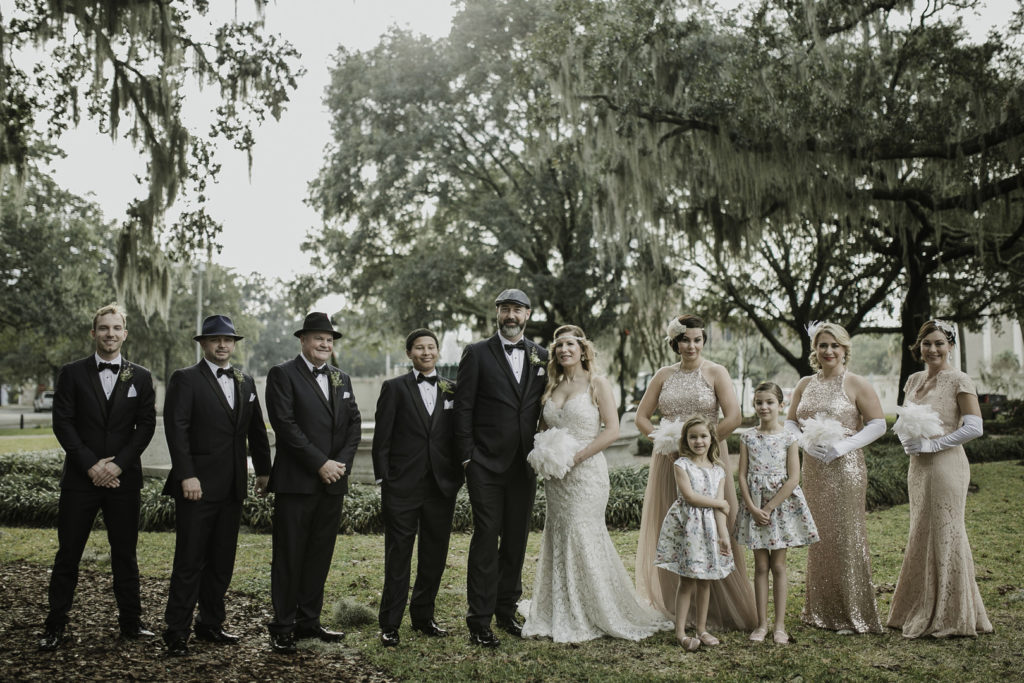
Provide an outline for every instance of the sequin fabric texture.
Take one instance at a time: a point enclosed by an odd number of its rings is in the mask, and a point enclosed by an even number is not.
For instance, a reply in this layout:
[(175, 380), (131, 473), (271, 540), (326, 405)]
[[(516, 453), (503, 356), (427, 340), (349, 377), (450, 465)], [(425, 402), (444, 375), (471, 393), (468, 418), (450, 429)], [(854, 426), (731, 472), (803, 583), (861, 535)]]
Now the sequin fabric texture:
[[(607, 464), (603, 454), (599, 453), (574, 466), (562, 479), (548, 480), (544, 482), (547, 505), (545, 523), (531, 600), (523, 602), (519, 607), (526, 617), (523, 636), (551, 637), (555, 642), (581, 642), (604, 636), (639, 640), (659, 631), (673, 628), (672, 622), (636, 597), (632, 581), (627, 573), (607, 531), (605, 513), (609, 492)], [(544, 422), (549, 426), (563, 428), (583, 444), (591, 442), (600, 431), (600, 415), (588, 392), (570, 397), (561, 407), (548, 400), (543, 409)]]
[[(803, 453), (802, 488), (821, 539), (809, 547), (806, 573), (807, 591), (801, 619), (811, 625), (830, 630), (850, 630), (860, 633), (882, 631), (871, 576), (870, 559), (866, 531), (866, 506), (867, 474), (863, 451), (857, 449), (827, 464)], [(831, 378), (823, 378), (821, 373), (812, 376), (805, 387), (796, 412), (799, 420), (811, 418), (820, 413), (837, 420), (851, 433), (862, 429), (862, 418), (844, 390), (845, 372)]]
[[(809, 545), (819, 540), (818, 532), (801, 488), (798, 484), (793, 492), (771, 512), (768, 525), (762, 526), (756, 524), (748, 509), (741, 503), (737, 528), (738, 542), (751, 548), (772, 550)], [(741, 438), (747, 450), (747, 485), (753, 503), (760, 509), (772, 500), (788, 479), (787, 462), (787, 451), (797, 437), (786, 430), (775, 434), (765, 434), (753, 428), (742, 434)]]
[[(908, 475), (910, 529), (904, 559), (893, 597), (887, 626), (902, 629), (905, 637), (973, 636), (993, 630), (976, 583), (974, 561), (965, 526), (965, 509), (970, 478), (970, 469), (963, 447), (959, 445), (940, 452), (910, 456)], [(931, 406), (940, 416), (946, 434), (958, 428), (962, 419), (957, 398), (960, 393), (977, 395), (974, 383), (965, 373), (951, 369), (938, 372), (934, 388), (922, 394), (927, 372), (914, 373), (908, 380), (905, 393), (907, 400)]]

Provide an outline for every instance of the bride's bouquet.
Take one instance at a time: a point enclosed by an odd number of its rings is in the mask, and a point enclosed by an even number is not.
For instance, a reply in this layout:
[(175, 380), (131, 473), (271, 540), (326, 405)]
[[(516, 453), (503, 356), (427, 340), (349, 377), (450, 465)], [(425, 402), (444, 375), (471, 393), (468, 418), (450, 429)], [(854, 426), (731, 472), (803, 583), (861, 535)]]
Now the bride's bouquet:
[(562, 479), (574, 465), (574, 456), (581, 446), (579, 442), (565, 430), (561, 428), (550, 428), (536, 434), (534, 440), (534, 447), (527, 456), (528, 462), (541, 479)]
[(649, 437), (653, 444), (653, 453), (659, 455), (668, 455), (678, 453), (681, 435), (684, 422), (680, 420), (662, 420), (656, 428), (652, 430)]
[(797, 442), (808, 454), (815, 455), (815, 446), (832, 446), (845, 437), (845, 427), (836, 419), (827, 417), (824, 413), (818, 413), (814, 417), (800, 421), (802, 432)]
[(899, 417), (892, 427), (893, 432), (897, 434), (902, 440), (913, 439), (930, 438), (943, 433), (944, 429), (939, 415), (932, 407), (926, 404), (917, 404), (907, 401), (903, 406), (897, 407), (895, 411)]

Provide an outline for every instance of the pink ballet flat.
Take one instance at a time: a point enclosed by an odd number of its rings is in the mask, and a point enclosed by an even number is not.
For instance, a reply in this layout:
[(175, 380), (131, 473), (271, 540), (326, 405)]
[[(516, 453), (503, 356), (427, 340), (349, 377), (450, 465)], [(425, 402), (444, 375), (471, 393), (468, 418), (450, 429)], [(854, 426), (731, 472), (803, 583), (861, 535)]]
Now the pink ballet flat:
[(762, 627), (758, 627), (749, 635), (749, 640), (755, 642), (763, 642), (767, 634), (767, 629)]
[(699, 635), (699, 639), (701, 643), (707, 646), (716, 646), (720, 644), (720, 641), (715, 637), (709, 633), (705, 631)]

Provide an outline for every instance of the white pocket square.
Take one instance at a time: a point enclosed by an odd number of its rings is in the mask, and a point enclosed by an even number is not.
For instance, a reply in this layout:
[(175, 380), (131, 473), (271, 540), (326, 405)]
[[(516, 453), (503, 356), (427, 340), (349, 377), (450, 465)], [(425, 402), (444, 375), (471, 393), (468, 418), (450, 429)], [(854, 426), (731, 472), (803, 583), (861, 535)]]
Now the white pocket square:
[(127, 394), (127, 398), (137, 397), (137, 392), (134, 386), (135, 385), (131, 385)]
[(350, 397), (351, 396), (350, 392), (345, 391), (343, 394), (342, 398), (345, 399)]
[(452, 400), (445, 400), (444, 403), (443, 409), (445, 410), (449, 410), (453, 409), (454, 405), (454, 401)]
[(251, 394), (248, 400), (248, 402), (252, 402), (255, 400), (256, 396), (255, 394)]
[(538, 371), (537, 376), (543, 376), (545, 375), (545, 371), (543, 367), (539, 368), (538, 367)]

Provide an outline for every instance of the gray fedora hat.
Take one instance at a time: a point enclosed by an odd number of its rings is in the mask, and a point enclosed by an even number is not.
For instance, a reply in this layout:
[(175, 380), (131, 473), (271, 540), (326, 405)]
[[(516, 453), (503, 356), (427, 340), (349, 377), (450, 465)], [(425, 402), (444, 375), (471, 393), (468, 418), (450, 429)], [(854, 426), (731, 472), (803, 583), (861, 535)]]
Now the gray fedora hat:
[(228, 316), (222, 315), (212, 315), (205, 318), (202, 324), (201, 333), (193, 337), (194, 341), (198, 341), (205, 337), (218, 336), (226, 336), (233, 337), (236, 341), (244, 338), (236, 333), (232, 320)]
[(311, 312), (305, 318), (303, 322), (302, 328), (294, 332), (294, 336), (299, 337), (304, 333), (311, 332), (327, 332), (332, 334), (334, 339), (344, 336), (335, 329), (327, 313), (321, 312)]
[(516, 304), (527, 308), (531, 308), (530, 301), (526, 294), (522, 291), (518, 289), (507, 289), (501, 292), (495, 301), (495, 305), (499, 306), (504, 303)]

